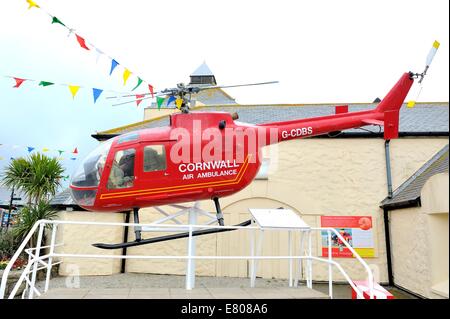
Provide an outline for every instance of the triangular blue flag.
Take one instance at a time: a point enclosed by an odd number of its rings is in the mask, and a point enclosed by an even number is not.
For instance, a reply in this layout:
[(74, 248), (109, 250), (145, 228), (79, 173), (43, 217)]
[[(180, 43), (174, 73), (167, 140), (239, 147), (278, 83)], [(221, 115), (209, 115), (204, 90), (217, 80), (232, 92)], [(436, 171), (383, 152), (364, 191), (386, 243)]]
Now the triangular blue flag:
[(28, 151), (29, 152), (31, 152), (36, 148), (32, 147), (27, 147)]
[(170, 96), (167, 103), (167, 106), (169, 106), (172, 101), (173, 103), (176, 99), (175, 96)]
[(69, 159), (73, 160), (76, 160), (78, 158), (73, 157)]
[(114, 59), (112, 59), (110, 72), (109, 75), (111, 75), (113, 71), (117, 66), (119, 63)]
[(95, 104), (98, 98), (101, 94), (104, 91), (101, 89), (93, 88), (93, 94), (94, 102)]

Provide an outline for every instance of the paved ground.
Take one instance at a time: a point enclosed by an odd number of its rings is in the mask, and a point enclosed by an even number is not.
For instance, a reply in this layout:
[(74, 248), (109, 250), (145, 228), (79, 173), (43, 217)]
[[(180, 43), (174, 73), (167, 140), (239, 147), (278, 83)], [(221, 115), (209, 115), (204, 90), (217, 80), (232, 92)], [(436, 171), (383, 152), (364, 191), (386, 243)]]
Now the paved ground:
[[(309, 289), (301, 282), (297, 288), (288, 288), (288, 280), (256, 278), (256, 288), (249, 288), (249, 278), (215, 277), (196, 277), (196, 284), (194, 289), (190, 291), (185, 290), (185, 276), (142, 274), (127, 273), (107, 276), (88, 276), (78, 277), (79, 281), (66, 277), (55, 277), (50, 282), (50, 291), (40, 298), (61, 298), (80, 299), (84, 298), (97, 299), (105, 298), (124, 299), (140, 299), (144, 298), (157, 299), (168, 299), (173, 298), (182, 299), (186, 298), (195, 299), (214, 299), (218, 298), (225, 299), (231, 298), (240, 299), (257, 299), (328, 298), (328, 284), (320, 283), (314, 283), (313, 290)], [(349, 285), (339, 284), (333, 284), (333, 297), (337, 299), (351, 299), (351, 289)], [(387, 288), (398, 299), (409, 299), (413, 297), (396, 289)], [(44, 283), (39, 281), (38, 286), (42, 292)]]
[(315, 290), (303, 286), (296, 288), (196, 288), (189, 291), (183, 288), (110, 288), (102, 289), (94, 288), (90, 289), (84, 288), (77, 289), (69, 288), (57, 288), (51, 289), (40, 298), (43, 299), (328, 299), (328, 296)]

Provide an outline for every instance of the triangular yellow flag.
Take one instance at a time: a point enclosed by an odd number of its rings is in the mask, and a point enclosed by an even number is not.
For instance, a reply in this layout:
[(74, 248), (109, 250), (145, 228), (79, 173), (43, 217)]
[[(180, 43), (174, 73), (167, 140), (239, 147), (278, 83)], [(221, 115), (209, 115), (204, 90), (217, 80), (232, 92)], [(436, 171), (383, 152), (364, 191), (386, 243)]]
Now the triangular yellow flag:
[(412, 100), (410, 101), (408, 101), (407, 106), (409, 108), (413, 108), (414, 107), (416, 102)]
[(38, 4), (35, 2), (31, 0), (26, 0), (26, 1), (29, 5), (28, 9), (31, 9), (33, 7), (40, 8)]
[(434, 41), (433, 46), (435, 49), (438, 49), (440, 45), (441, 44), (437, 41)]
[(130, 72), (129, 70), (125, 68), (123, 75), (124, 84), (125, 86), (128, 79), (131, 74), (131, 70)]
[(177, 98), (175, 102), (176, 103), (176, 107), (179, 109), (181, 109), (182, 104), (183, 100), (184, 99), (178, 98)]
[(73, 98), (73, 100), (78, 91), (80, 87), (81, 86), (76, 86), (70, 85), (68, 86)]
[(47, 152), (50, 150), (47, 148), (43, 148), (42, 150), (43, 152)]

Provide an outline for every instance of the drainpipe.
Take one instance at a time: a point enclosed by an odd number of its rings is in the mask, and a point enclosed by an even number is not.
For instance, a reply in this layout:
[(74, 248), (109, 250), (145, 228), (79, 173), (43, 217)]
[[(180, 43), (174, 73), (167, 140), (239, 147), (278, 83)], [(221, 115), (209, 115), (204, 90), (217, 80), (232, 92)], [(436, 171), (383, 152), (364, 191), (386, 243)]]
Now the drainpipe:
[(385, 148), (386, 168), (387, 177), (388, 193), (388, 198), (392, 198), (393, 195), (392, 184), (391, 168), (390, 163), (390, 140), (386, 140), (385, 143)]
[[(391, 246), (390, 237), (389, 216), (389, 212), (387, 208), (383, 208), (384, 221), (385, 233), (386, 250), (387, 260), (388, 280), (390, 286), (394, 286), (393, 273), (392, 269)], [(388, 194), (388, 198), (392, 198), (393, 194), (392, 185), (392, 180), (390, 160), (390, 139), (385, 140), (385, 150), (386, 168), (387, 178)]]
[(395, 284), (394, 283), (392, 265), (391, 248), (390, 237), (389, 216), (389, 212), (387, 208), (383, 208), (384, 220), (385, 234), (386, 248), (387, 264), (388, 278), (388, 282), (389, 286), (394, 286)]

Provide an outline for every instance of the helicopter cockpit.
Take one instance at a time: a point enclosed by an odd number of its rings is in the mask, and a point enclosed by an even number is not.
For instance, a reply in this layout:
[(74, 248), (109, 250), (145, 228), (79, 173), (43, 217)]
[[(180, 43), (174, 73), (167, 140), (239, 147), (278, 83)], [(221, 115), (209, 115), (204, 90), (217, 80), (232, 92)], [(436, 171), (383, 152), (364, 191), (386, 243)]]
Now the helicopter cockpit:
[(70, 185), (72, 196), (79, 206), (91, 206), (94, 204), (95, 198), (100, 181), (108, 154), (114, 139), (110, 139), (102, 143), (87, 156), (80, 165), (73, 176)]

